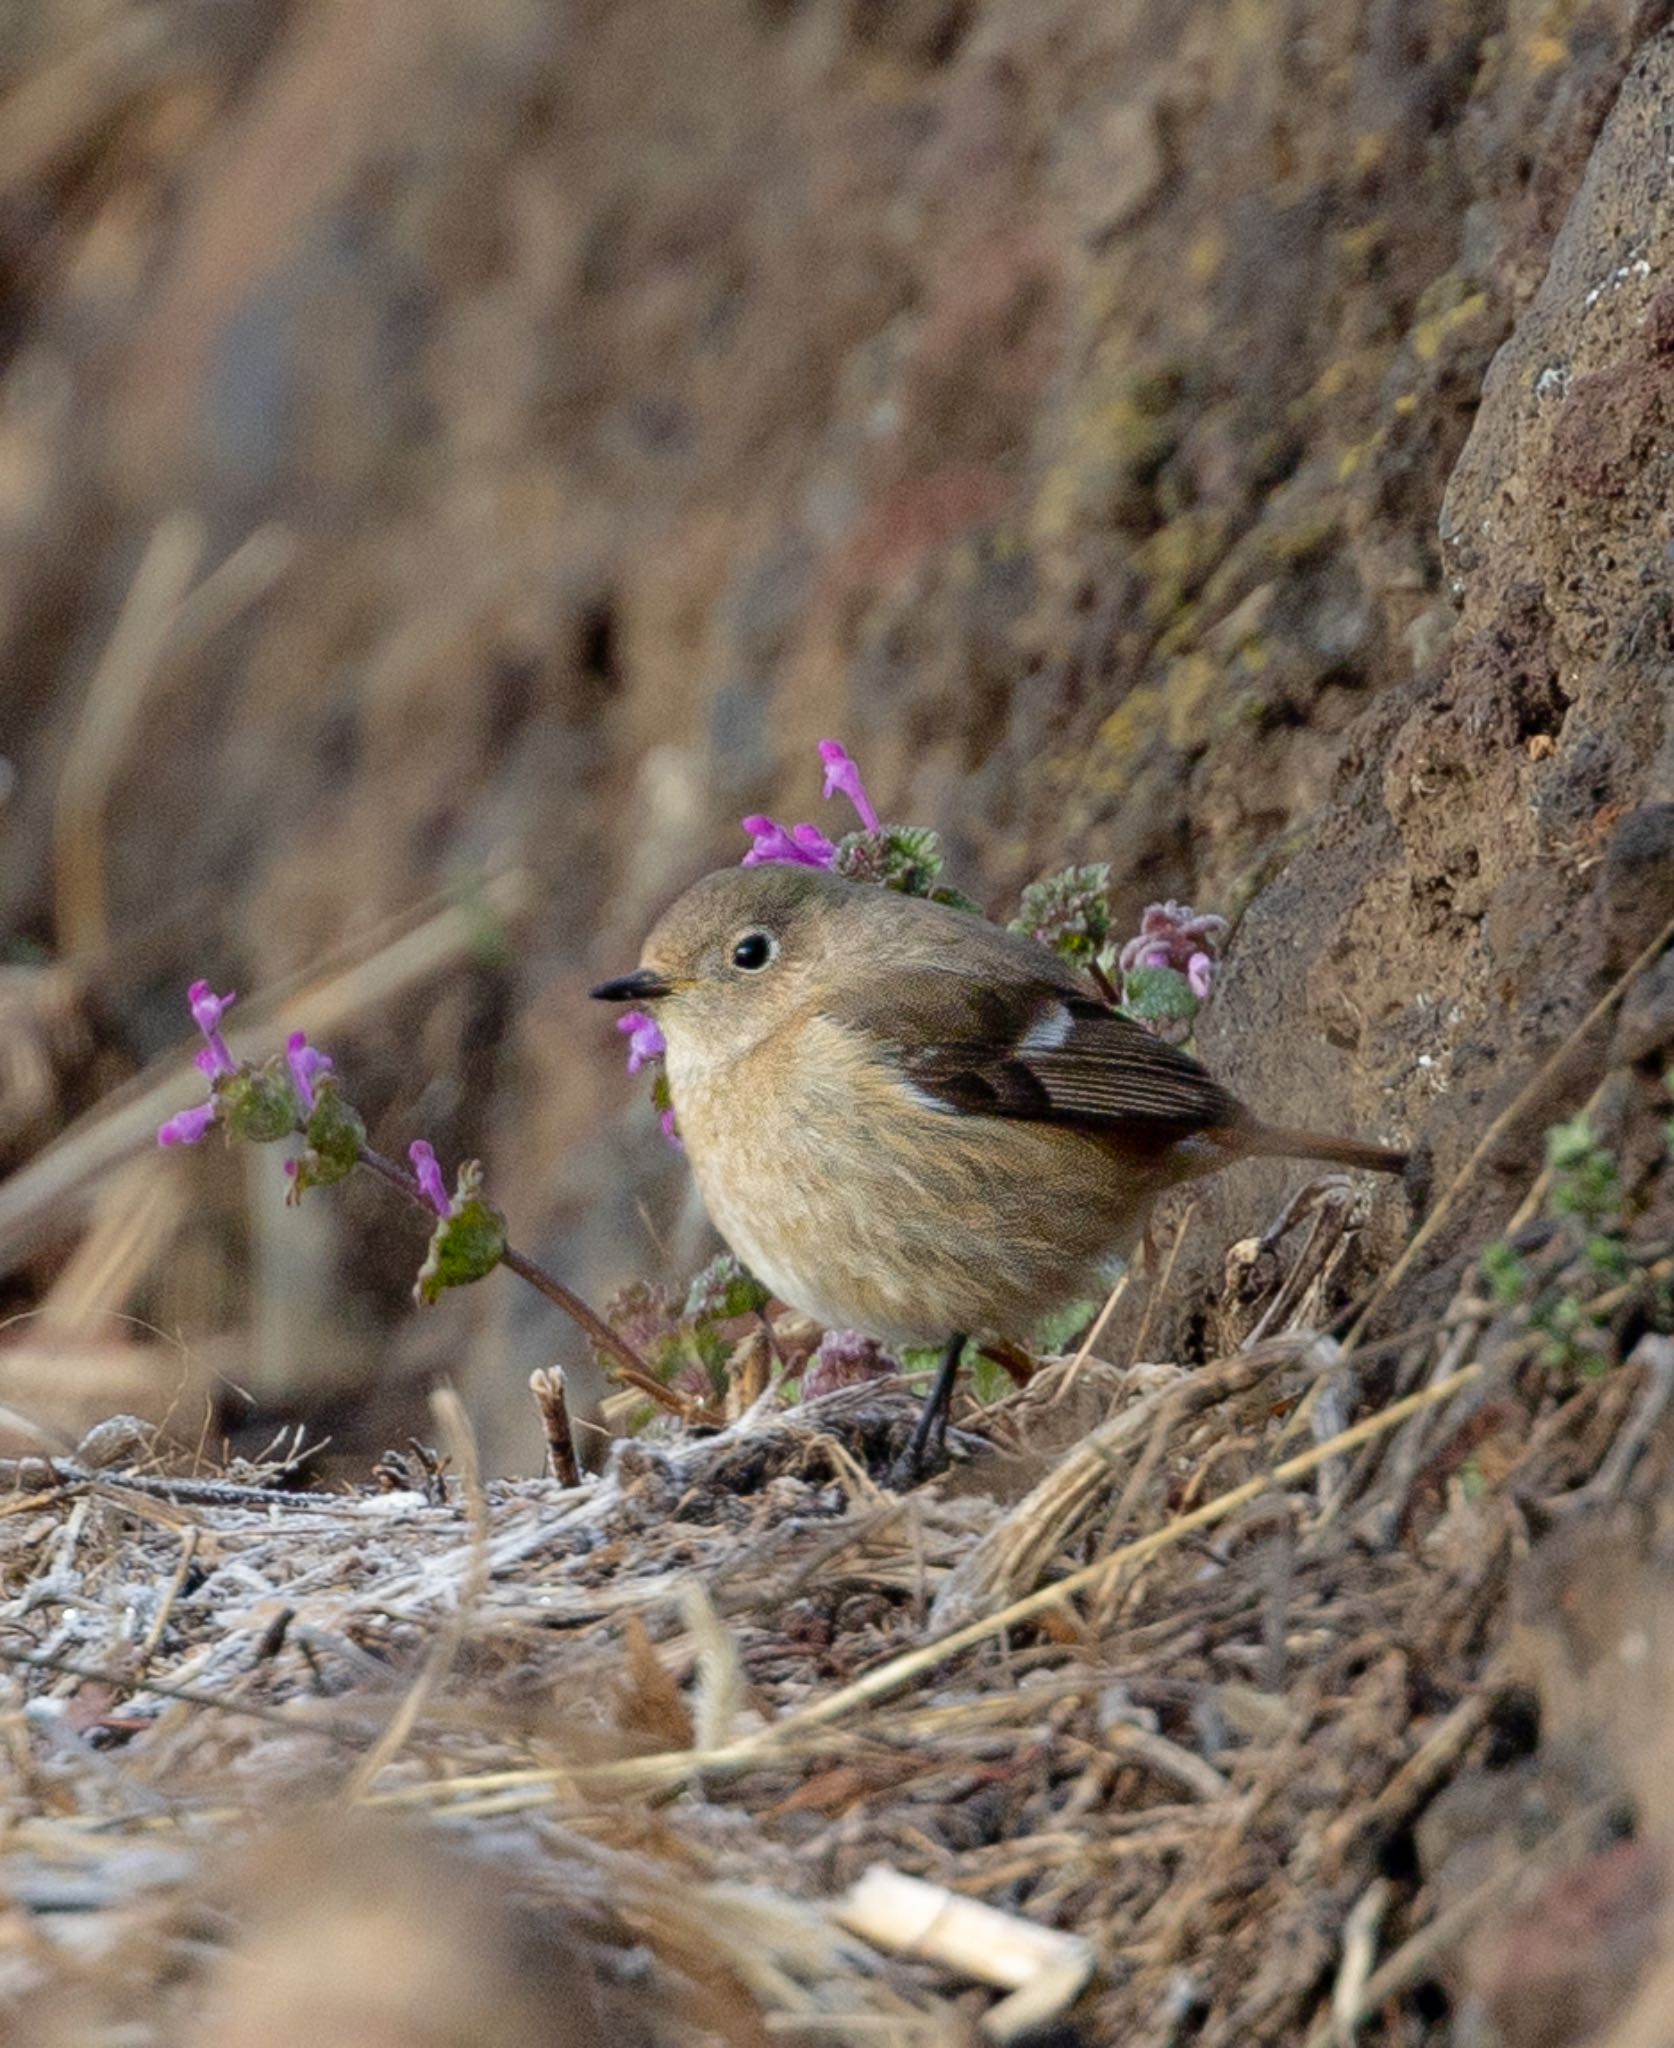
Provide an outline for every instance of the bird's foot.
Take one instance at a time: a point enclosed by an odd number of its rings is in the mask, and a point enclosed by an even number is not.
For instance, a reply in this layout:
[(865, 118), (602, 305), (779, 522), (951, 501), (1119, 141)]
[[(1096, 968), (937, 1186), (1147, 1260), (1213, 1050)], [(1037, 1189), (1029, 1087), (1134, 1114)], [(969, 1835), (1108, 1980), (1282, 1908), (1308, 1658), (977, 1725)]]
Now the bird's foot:
[(889, 1474), (889, 1483), (894, 1491), (908, 1490), (945, 1463), (947, 1432), (955, 1381), (967, 1338), (958, 1333), (949, 1340), (908, 1448)]

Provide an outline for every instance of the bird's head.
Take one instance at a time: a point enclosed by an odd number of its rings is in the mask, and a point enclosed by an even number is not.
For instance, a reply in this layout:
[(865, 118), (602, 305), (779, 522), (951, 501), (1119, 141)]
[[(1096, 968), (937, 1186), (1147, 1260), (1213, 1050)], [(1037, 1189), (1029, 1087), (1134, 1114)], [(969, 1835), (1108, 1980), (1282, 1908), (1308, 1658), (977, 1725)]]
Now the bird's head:
[(706, 1059), (744, 1053), (806, 1001), (811, 978), (839, 938), (845, 920), (839, 913), (854, 900), (858, 886), (815, 868), (785, 862), (719, 870), (696, 883), (665, 912), (646, 939), (637, 970), (590, 991), (597, 1000), (634, 1003), (650, 1010), (671, 1044), (683, 1039)]

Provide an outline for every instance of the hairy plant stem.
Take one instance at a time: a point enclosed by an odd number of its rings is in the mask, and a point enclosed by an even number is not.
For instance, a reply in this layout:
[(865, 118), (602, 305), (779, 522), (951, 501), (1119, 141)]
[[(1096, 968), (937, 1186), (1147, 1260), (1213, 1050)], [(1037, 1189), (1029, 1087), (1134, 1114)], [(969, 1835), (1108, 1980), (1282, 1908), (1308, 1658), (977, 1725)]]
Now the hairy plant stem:
[[(567, 1315), (602, 1349), (608, 1352), (642, 1392), (655, 1387), (659, 1396), (667, 1392), (654, 1378), (643, 1359), (581, 1297), (563, 1285), (530, 1258), (508, 1245), (501, 1255), (500, 1263), (518, 1275)], [(429, 1216), (434, 1213), (416, 1178), (395, 1162), (363, 1143), (359, 1150), (360, 1163), (395, 1188)]]

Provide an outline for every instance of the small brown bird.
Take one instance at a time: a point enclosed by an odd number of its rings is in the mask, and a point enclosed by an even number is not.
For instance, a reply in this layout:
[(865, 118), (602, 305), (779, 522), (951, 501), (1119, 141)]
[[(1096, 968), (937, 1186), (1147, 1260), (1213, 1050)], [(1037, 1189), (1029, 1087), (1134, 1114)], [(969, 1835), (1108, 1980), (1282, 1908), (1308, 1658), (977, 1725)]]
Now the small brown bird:
[(948, 1345), (910, 1457), (915, 1471), (945, 1418), (959, 1358), (970, 1334), (1025, 1341), (1048, 1311), (1105, 1292), (1162, 1192), (1251, 1155), (1295, 1157), (1399, 1173), (1407, 1155), (1370, 1143), (1263, 1124), (1195, 1061), (1109, 1005), (1054, 953), (977, 916), (805, 866), (768, 863), (713, 873), (686, 891), (650, 932), (638, 971), (592, 990), (596, 998), (648, 1005), (666, 1039), (667, 1076), (679, 1130), (711, 1218), (738, 1256), (782, 1300), (831, 1328), (855, 1328), (894, 1345)]

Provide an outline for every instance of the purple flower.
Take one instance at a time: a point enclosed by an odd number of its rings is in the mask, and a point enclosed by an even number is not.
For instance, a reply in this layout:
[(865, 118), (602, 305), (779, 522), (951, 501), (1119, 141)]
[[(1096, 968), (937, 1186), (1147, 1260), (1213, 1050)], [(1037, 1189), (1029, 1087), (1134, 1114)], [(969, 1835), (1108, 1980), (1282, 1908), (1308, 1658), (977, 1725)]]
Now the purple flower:
[(238, 999), (235, 991), (223, 996), (214, 995), (207, 980), (198, 980), (189, 986), (188, 998), (194, 1020), (206, 1041), (206, 1047), (196, 1057), (200, 1070), (209, 1075), (232, 1073), (236, 1067), (219, 1029), (226, 1010)]
[(856, 1331), (828, 1331), (823, 1335), (803, 1374), (800, 1393), (806, 1402), (846, 1387), (872, 1380), (899, 1376), (900, 1368), (896, 1360), (876, 1341)]
[[(1178, 1043), (1190, 1035), (1196, 1010), (1210, 997), (1218, 970), (1218, 953), (1228, 927), (1225, 918), (1195, 912), (1188, 905), (1170, 901), (1148, 905), (1142, 915), (1140, 933), (1122, 946), (1118, 958), (1123, 1001), (1144, 1026), (1167, 1042)], [(1163, 970), (1163, 985), (1144, 979)]]
[(836, 846), (812, 824), (800, 823), (788, 829), (769, 817), (757, 814), (742, 819), (742, 828), (752, 836), (752, 845), (739, 864), (747, 866), (773, 862), (785, 862), (829, 869), (835, 860)]
[(860, 817), (864, 829), (874, 833), (882, 830), (880, 818), (867, 793), (857, 764), (840, 743), (832, 739), (819, 742), (819, 752), (825, 768), (823, 795), (828, 801), (839, 792), (846, 795)]
[(201, 1141), (215, 1121), (217, 1104), (212, 1099), (201, 1105), (183, 1110), (163, 1123), (157, 1130), (157, 1143), (164, 1148), (179, 1145), (194, 1145)]
[(315, 1106), (314, 1080), (319, 1076), (332, 1071), (333, 1063), (329, 1056), (309, 1045), (305, 1033), (299, 1031), (289, 1036), (286, 1056), (293, 1082), (306, 1112), (311, 1114)]
[[(833, 841), (812, 824), (800, 822), (787, 828), (769, 816), (756, 814), (742, 819), (742, 828), (751, 836), (752, 844), (740, 863), (747, 866), (771, 862), (782, 862), (829, 869), (835, 864), (837, 849)], [(880, 818), (867, 793), (856, 763), (839, 742), (829, 740), (818, 743), (825, 770), (823, 795), (828, 800), (840, 792), (850, 799), (866, 832), (881, 832)]]
[(1213, 914), (1197, 914), (1187, 905), (1172, 901), (1150, 904), (1142, 914), (1140, 934), (1123, 945), (1117, 964), (1124, 975), (1138, 968), (1169, 967), (1186, 976), (1199, 1002), (1207, 998), (1217, 966), (1217, 952), (1228, 928), (1226, 920)]
[(207, 1043), (194, 1054), (194, 1063), (211, 1085), (212, 1093), (207, 1102), (176, 1114), (158, 1127), (157, 1140), (160, 1146), (195, 1145), (202, 1140), (216, 1119), (217, 1105), (212, 1086), (219, 1077), (232, 1075), (238, 1070), (219, 1028), (225, 1012), (237, 999), (235, 992), (218, 997), (205, 979), (192, 982), (187, 995), (193, 1018)]
[[(635, 1010), (627, 1013), (617, 1021), (617, 1028), (628, 1035), (627, 1069), (631, 1076), (664, 1058), (667, 1050), (665, 1038), (655, 1019), (647, 1013)], [(660, 1106), (660, 1121), (664, 1136), (678, 1149), (684, 1149), (675, 1127), (673, 1107)], [(658, 1074), (653, 1087), (653, 1101), (661, 1106), (668, 1104), (668, 1087), (666, 1076)]]
[(617, 1021), (616, 1029), (629, 1035), (627, 1070), (630, 1075), (636, 1075), (649, 1063), (663, 1057), (666, 1052), (666, 1042), (656, 1021), (646, 1013), (634, 1010), (626, 1013)]
[(449, 1194), (432, 1146), (426, 1140), (418, 1139), (409, 1144), (408, 1152), (423, 1196), (440, 1218), (446, 1219), (454, 1215), (454, 1204)]

